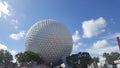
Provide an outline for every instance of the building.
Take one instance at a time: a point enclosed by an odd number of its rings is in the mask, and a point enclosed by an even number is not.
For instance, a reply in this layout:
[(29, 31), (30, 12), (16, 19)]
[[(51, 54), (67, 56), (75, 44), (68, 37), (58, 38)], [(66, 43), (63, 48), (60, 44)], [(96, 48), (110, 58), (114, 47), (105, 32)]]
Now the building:
[(71, 35), (67, 28), (62, 24), (55, 20), (49, 19), (45, 19), (47, 20), (43, 20), (36, 23), (30, 28), (26, 36), (25, 43), (26, 50), (30, 50), (36, 52), (40, 54), (42, 59), (45, 61), (45, 64), (51, 66), (51, 65), (55, 66), (59, 65), (63, 62), (62, 59), (64, 57), (68, 56), (71, 52), (73, 44), (72, 36)]

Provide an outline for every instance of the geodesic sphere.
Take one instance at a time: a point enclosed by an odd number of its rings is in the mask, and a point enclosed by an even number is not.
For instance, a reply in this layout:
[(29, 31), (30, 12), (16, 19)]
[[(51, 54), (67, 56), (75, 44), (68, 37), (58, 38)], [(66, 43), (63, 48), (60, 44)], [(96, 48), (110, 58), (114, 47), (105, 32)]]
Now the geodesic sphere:
[(73, 43), (72, 37), (67, 28), (62, 24), (54, 20), (48, 19), (47, 20), (43, 20), (36, 23), (30, 28), (26, 36), (25, 43), (26, 50), (29, 50), (39, 53), (44, 61), (47, 65), (51, 63), (54, 65), (58, 65), (62, 63), (62, 58), (69, 55), (70, 54), (72, 49)]

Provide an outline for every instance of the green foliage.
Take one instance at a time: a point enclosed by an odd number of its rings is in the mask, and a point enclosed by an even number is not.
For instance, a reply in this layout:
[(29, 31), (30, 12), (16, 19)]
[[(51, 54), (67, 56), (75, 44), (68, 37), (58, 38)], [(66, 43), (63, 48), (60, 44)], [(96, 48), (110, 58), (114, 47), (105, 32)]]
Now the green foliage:
[(104, 53), (103, 56), (104, 57), (106, 58), (106, 62), (112, 62), (118, 59), (120, 55), (118, 52), (111, 52), (110, 54), (108, 53)]
[(19, 52), (21, 53), (16, 54), (16, 56), (15, 56), (17, 61), (20, 63), (22, 62), (26, 62), (26, 58), (24, 54), (25, 53)]
[(18, 62), (20, 63), (25, 62), (29, 62), (34, 61), (38, 63), (36, 64), (40, 64), (44, 62), (38, 54), (34, 52), (30, 51), (26, 51), (23, 53), (21, 52), (19, 53), (15, 56)]
[(71, 55), (71, 56), (66, 57), (66, 60), (67, 64), (75, 68), (78, 68), (75, 66), (81, 66), (82, 68), (86, 68), (87, 64), (90, 64), (91, 60), (91, 57), (88, 52), (79, 52), (81, 53)]
[(92, 60), (92, 62), (94, 62), (98, 63), (99, 61), (99, 57), (93, 57)]
[(13, 55), (12, 57), (11, 53), (6, 50), (0, 50), (0, 65), (2, 65), (6, 63), (7, 62), (9, 62), (13, 60)]

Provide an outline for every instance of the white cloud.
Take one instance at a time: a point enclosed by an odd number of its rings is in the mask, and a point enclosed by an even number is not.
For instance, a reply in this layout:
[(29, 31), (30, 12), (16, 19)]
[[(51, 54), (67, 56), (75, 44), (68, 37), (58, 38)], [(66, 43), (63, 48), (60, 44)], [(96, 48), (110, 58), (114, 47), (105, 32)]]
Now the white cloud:
[(13, 56), (17, 54), (17, 51), (15, 50), (10, 50), (10, 52)]
[(0, 43), (0, 49), (7, 50), (13, 55), (17, 54), (17, 51), (16, 50), (12, 50), (8, 49), (9, 48), (5, 45)]
[(120, 33), (115, 33), (115, 39), (118, 35), (120, 38)]
[(83, 43), (79, 42), (78, 43), (74, 43), (73, 46), (73, 50), (75, 51), (79, 49), (81, 45), (82, 47)]
[(117, 24), (116, 23), (114, 19), (115, 18), (111, 18), (110, 20), (113, 25)]
[(116, 33), (112, 34), (111, 33), (109, 34), (105, 37), (102, 38), (106, 38), (108, 40), (112, 39), (116, 39), (116, 37), (120, 37), (120, 33)]
[(8, 50), (7, 46), (3, 44), (0, 43), (0, 49), (7, 50)]
[(77, 29), (73, 35), (72, 34), (73, 42), (76, 42), (81, 39), (80, 38), (79, 32)]
[(73, 44), (73, 50), (77, 50), (80, 46)]
[[(2, 22), (6, 22), (11, 25), (16, 29), (18, 29), (18, 23), (19, 25), (18, 18), (17, 20), (15, 15), (17, 14), (15, 14), (10, 10), (14, 10), (10, 8), (9, 7), (9, 6), (7, 2), (5, 1), (0, 0), (0, 18), (4, 18), (0, 20)], [(9, 17), (8, 18), (8, 16), (9, 16)]]
[(99, 56), (99, 60), (102, 65), (102, 67), (105, 63), (106, 58), (102, 56)]
[(99, 40), (95, 43), (94, 43), (92, 47), (86, 50), (92, 54), (99, 55), (101, 55), (106, 52), (106, 53), (117, 52), (119, 51), (119, 49), (117, 45), (115, 46), (109, 44), (107, 40)]
[(79, 31), (77, 29), (73, 35), (72, 34), (73, 42), (74, 42), (73, 45), (73, 50), (75, 50), (79, 49), (79, 48), (82, 44), (83, 43), (79, 42), (80, 38)]
[(18, 25), (19, 23), (17, 19), (12, 19), (10, 24), (16, 29), (18, 29)]
[(101, 40), (97, 41), (97, 42), (93, 44), (93, 48), (98, 49), (98, 48), (102, 48), (106, 47), (110, 45), (106, 40)]
[(17, 51), (16, 50), (12, 50), (8, 49), (9, 48), (5, 45), (0, 43), (0, 50), (3, 49), (1, 50), (6, 50), (10, 52), (13, 57), (13, 62), (16, 62), (15, 56), (17, 53)]
[(6, 50), (10, 52), (13, 57), (13, 62), (16, 62), (15, 56), (17, 53), (17, 51), (16, 50), (12, 50), (8, 49), (9, 48), (5, 45), (0, 43), (0, 50), (3, 49), (1, 50)]
[(3, 3), (1, 0), (0, 1), (0, 18), (3, 16), (1, 15), (5, 16), (3, 15), (7, 16), (5, 15), (9, 16), (10, 14), (10, 10), (8, 8), (8, 3), (4, 1)]
[(95, 20), (93, 19), (86, 21), (85, 20), (82, 24), (83, 32), (84, 32), (83, 35), (84, 38), (90, 38), (94, 36), (96, 36), (106, 31), (105, 30), (104, 28), (106, 27), (106, 22), (104, 18), (102, 17), (99, 18)]
[(13, 57), (13, 61), (11, 62), (16, 62), (16, 60), (15, 56), (18, 52), (15, 50), (9, 50), (9, 51)]
[(16, 40), (18, 40), (24, 37), (25, 33), (25, 31), (20, 31), (20, 32), (16, 34), (14, 33), (9, 35), (10, 38)]

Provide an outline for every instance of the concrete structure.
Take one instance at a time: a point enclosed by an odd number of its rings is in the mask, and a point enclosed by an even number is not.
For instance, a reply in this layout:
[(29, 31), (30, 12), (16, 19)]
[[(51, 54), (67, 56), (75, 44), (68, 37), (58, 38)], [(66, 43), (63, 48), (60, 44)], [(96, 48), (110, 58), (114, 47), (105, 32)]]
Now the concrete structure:
[(62, 62), (62, 58), (69, 55), (70, 54), (72, 49), (73, 43), (72, 37), (68, 30), (64, 25), (60, 23), (55, 20), (48, 19), (46, 20), (40, 21), (34, 24), (29, 30), (26, 36), (25, 43), (26, 50), (30, 50), (38, 53), (42, 56), (42, 58), (45, 62), (46, 65), (60, 65)]
[(116, 60), (113, 62), (116, 64), (117, 68), (120, 68), (120, 59)]

